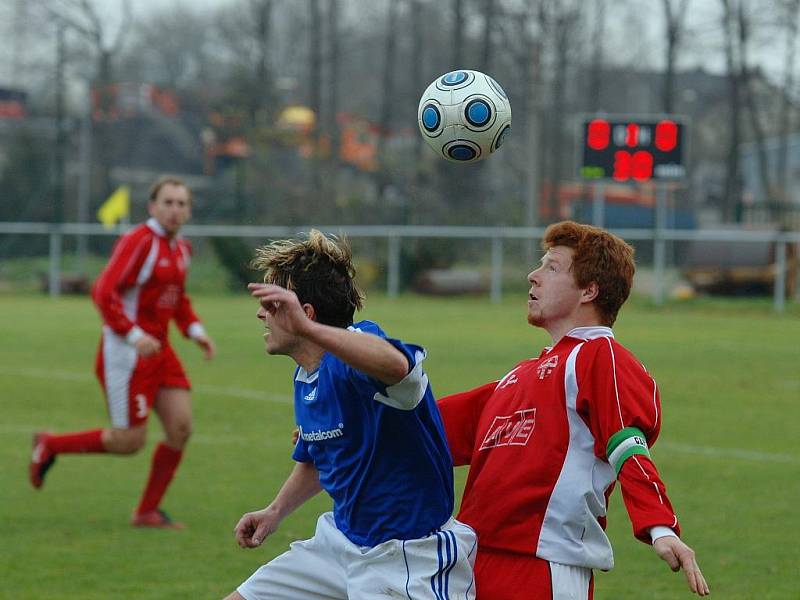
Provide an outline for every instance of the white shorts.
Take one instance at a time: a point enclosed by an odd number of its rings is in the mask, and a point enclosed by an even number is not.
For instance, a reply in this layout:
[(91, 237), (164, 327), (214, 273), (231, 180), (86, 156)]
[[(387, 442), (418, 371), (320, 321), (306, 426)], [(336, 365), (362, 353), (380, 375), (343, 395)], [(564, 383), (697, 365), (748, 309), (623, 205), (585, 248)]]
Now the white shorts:
[(475, 600), (475, 591), (472, 570), (477, 542), (475, 533), (470, 527), (451, 518), (436, 532), (423, 538), (408, 540), (389, 540), (374, 547), (359, 546), (351, 542), (336, 528), (332, 513), (326, 512), (319, 517), (315, 534), (311, 539), (292, 543), (289, 550), (261, 567), (236, 590), (247, 600), (377, 600), (381, 599), (444, 600)]

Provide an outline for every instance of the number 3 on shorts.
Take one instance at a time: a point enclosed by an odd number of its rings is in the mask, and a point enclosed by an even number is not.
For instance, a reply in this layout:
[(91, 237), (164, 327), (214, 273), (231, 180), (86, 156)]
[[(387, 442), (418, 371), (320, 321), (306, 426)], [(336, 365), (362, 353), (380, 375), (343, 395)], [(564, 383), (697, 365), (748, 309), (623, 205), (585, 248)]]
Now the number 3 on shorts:
[(134, 399), (136, 403), (136, 418), (145, 418), (148, 414), (148, 410), (147, 399), (144, 394), (137, 394)]

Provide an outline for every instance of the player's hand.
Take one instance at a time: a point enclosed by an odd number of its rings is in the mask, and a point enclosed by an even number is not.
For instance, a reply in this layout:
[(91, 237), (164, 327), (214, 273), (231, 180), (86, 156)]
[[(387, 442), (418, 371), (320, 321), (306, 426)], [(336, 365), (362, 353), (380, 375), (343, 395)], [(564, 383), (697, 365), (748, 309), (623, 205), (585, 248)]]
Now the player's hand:
[(158, 353), (161, 349), (161, 343), (154, 337), (146, 333), (145, 333), (134, 343), (134, 347), (139, 355), (143, 357), (148, 357)]
[(241, 517), (234, 530), (234, 534), (239, 545), (243, 548), (254, 548), (260, 546), (264, 539), (276, 531), (280, 520), (275, 510), (269, 507), (267, 507), (261, 510), (247, 513)]
[(304, 336), (311, 322), (295, 293), (280, 286), (269, 284), (249, 283), (248, 287), (252, 296), (258, 300), (263, 308), (271, 315), (272, 319), (288, 332), (295, 335)]
[(673, 536), (665, 536), (655, 540), (653, 547), (658, 556), (668, 563), (673, 572), (683, 569), (690, 590), (700, 596), (710, 595), (710, 589), (696, 561), (695, 553), (691, 548), (678, 538)]
[(195, 342), (201, 347), (204, 353), (204, 358), (207, 360), (211, 360), (216, 354), (216, 347), (214, 343), (211, 338), (206, 335), (198, 335), (193, 338)]
[(298, 441), (300, 437), (300, 429), (296, 427), (293, 431), (292, 434), (292, 445), (296, 446)]

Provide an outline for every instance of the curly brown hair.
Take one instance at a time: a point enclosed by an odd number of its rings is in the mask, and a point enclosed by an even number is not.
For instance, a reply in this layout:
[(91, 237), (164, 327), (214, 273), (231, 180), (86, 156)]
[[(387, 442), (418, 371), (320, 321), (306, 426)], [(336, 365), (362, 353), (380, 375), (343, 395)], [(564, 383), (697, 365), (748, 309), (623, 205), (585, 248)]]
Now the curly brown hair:
[(352, 324), (355, 311), (362, 309), (364, 296), (355, 282), (355, 269), (352, 262), (352, 252), (346, 237), (326, 236), (318, 230), (312, 229), (304, 240), (278, 240), (257, 249), (255, 257), (251, 263), (253, 269), (264, 272), (264, 281), (294, 291), (302, 304), (309, 303), (314, 307), (318, 323), (345, 328)]
[(594, 281), (598, 286), (598, 294), (593, 302), (598, 310), (603, 325), (611, 326), (615, 321), (619, 310), (629, 296), (635, 271), (634, 249), (622, 239), (600, 228), (571, 221), (565, 221), (548, 226), (541, 244), (545, 251), (554, 246), (565, 246), (573, 249), (574, 253), (571, 269), (578, 287), (584, 288)]

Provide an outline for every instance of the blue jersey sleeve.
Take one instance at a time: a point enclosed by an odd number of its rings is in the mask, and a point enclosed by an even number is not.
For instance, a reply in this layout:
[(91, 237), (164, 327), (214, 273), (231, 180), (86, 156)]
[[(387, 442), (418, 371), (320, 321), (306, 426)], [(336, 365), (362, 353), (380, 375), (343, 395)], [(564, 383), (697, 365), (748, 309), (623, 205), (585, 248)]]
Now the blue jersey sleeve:
[[(417, 364), (421, 350), (423, 359), (426, 353), (421, 347), (405, 343), (401, 340), (387, 337), (383, 330), (375, 322), (364, 320), (353, 325), (350, 329), (361, 333), (375, 335), (387, 341), (400, 351), (405, 356), (408, 363), (408, 371), (411, 372)], [(367, 375), (345, 364), (349, 379), (350, 378), (363, 383), (368, 383), (378, 391), (385, 393), (386, 389), (386, 385), (382, 382)]]
[(312, 459), (308, 451), (306, 442), (300, 437), (297, 442), (294, 450), (292, 455), (292, 459), (296, 462), (311, 462)]

